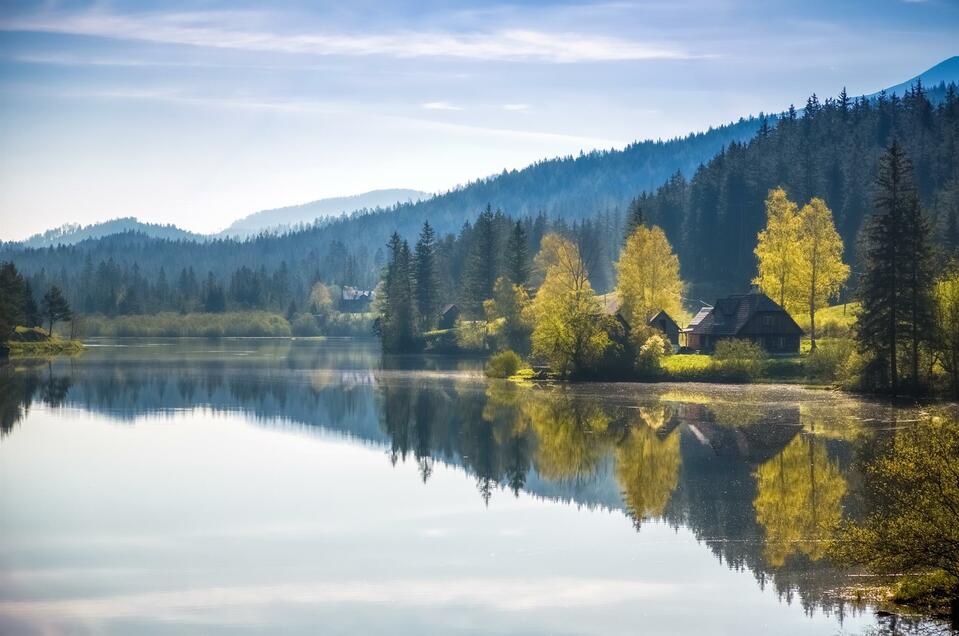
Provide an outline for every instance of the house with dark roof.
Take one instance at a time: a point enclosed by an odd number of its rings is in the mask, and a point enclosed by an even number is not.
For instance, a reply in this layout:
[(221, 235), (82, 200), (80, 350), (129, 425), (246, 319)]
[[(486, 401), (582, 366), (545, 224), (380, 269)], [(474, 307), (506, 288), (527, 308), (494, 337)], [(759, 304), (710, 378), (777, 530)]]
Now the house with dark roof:
[[(667, 338), (671, 344), (679, 346), (679, 339), (680, 327), (675, 321), (665, 310), (659, 309), (646, 321), (648, 325), (662, 332)], [(621, 302), (617, 295), (603, 295), (601, 301), (603, 313), (615, 319), (623, 326), (624, 332), (628, 336), (631, 326), (621, 310)]]
[(660, 310), (647, 321), (648, 325), (661, 331), (667, 338), (671, 344), (678, 346), (680, 329), (679, 326), (671, 316), (664, 310)]
[(733, 338), (753, 341), (761, 346), (769, 353), (794, 354), (799, 352), (799, 344), (803, 331), (785, 309), (761, 292), (753, 291), (747, 294), (735, 295), (717, 300), (715, 306), (702, 308), (682, 332), (685, 349), (712, 353), (718, 341)]
[(350, 286), (343, 286), (339, 306), (340, 311), (346, 313), (360, 313), (369, 312), (372, 302), (375, 297), (375, 292), (371, 290), (363, 290)]
[(438, 318), (438, 329), (449, 329), (453, 328), (461, 313), (459, 307), (455, 304), (447, 304), (441, 307)]

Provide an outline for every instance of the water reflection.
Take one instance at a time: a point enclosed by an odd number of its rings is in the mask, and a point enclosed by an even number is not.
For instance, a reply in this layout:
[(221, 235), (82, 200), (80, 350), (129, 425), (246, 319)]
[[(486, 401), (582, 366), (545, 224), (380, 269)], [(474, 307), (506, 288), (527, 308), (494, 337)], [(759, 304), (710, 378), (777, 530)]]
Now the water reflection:
[(625, 385), (591, 385), (584, 387), (535, 387), (482, 379), (478, 361), (403, 357), (382, 359), (376, 352), (348, 345), (311, 347), (269, 342), (247, 351), (236, 345), (177, 345), (161, 352), (143, 348), (95, 350), (81, 360), (0, 370), (0, 432), (9, 437), (34, 403), (83, 408), (126, 423), (143, 414), (201, 407), (252, 414), (264, 425), (334, 432), (387, 448), (390, 463), (415, 462), (422, 482), (430, 484), (437, 462), (464, 468), (475, 482), (479, 501), (488, 506), (493, 498), (517, 496), (522, 492), (588, 507), (624, 511), (639, 532), (650, 519), (691, 530), (726, 567), (751, 571), (762, 586), (772, 585), (784, 600), (798, 598), (809, 612), (816, 607), (842, 614), (850, 610), (833, 593), (845, 576), (823, 560), (826, 539), (844, 516), (855, 515), (861, 504), (862, 462), (883, 441), (887, 408), (848, 399), (781, 389), (690, 389), (667, 386), (638, 389)]

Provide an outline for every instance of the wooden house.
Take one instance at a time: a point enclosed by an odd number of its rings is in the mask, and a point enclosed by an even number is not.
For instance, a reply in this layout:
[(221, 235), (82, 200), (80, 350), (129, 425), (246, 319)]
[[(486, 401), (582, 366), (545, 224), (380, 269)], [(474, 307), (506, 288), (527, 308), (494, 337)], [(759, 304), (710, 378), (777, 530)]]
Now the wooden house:
[(438, 325), (438, 329), (450, 329), (454, 327), (456, 322), (460, 315), (460, 310), (456, 304), (447, 304), (442, 307), (439, 314)]
[(648, 325), (662, 332), (667, 338), (672, 345), (678, 346), (679, 340), (680, 327), (665, 310), (660, 310), (647, 321)]
[(683, 331), (683, 345), (686, 349), (712, 353), (717, 342), (724, 339), (741, 339), (753, 341), (763, 347), (767, 352), (777, 354), (795, 354), (799, 352), (799, 343), (803, 331), (788, 312), (762, 292), (754, 291), (747, 294), (737, 295), (717, 300), (715, 306), (702, 308)]
[(369, 312), (375, 293), (371, 290), (361, 290), (351, 286), (344, 286), (341, 293), (341, 297), (339, 305), (340, 311), (347, 313), (362, 313)]

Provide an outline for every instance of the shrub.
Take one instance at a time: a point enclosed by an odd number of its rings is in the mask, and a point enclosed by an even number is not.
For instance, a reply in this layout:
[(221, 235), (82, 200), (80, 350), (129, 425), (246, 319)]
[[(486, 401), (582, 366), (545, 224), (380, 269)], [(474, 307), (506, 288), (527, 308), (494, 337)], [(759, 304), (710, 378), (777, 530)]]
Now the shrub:
[(672, 352), (672, 347), (666, 338), (660, 334), (656, 333), (649, 336), (641, 346), (637, 358), (637, 370), (642, 374), (651, 375), (661, 372), (663, 359)]
[(833, 382), (837, 380), (841, 370), (855, 350), (855, 344), (850, 339), (837, 339), (835, 340), (825, 340), (818, 343), (815, 351), (810, 352), (805, 361), (806, 373), (808, 377), (825, 382)]
[(483, 321), (469, 321), (459, 320), (456, 324), (456, 343), (460, 350), (477, 352), (485, 350), (486, 336), (486, 323)]
[(485, 372), (488, 377), (495, 378), (507, 378), (517, 373), (523, 363), (519, 355), (511, 350), (504, 350), (491, 357), (486, 366)]
[(749, 381), (762, 375), (767, 359), (766, 353), (761, 346), (751, 341), (739, 339), (725, 339), (717, 342), (710, 366), (712, 371), (722, 378), (730, 380)]
[(291, 323), (291, 330), (294, 336), (309, 337), (322, 335), (316, 319), (313, 315), (306, 313), (295, 314)]

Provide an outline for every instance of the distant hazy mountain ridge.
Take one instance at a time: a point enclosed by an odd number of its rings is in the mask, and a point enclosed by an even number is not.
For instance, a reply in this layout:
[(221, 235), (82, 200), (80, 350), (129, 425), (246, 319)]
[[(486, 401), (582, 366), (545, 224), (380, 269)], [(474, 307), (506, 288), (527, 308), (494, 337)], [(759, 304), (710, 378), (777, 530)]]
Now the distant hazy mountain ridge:
[(197, 241), (206, 240), (205, 236), (187, 231), (170, 224), (155, 224), (142, 222), (133, 217), (124, 217), (84, 226), (79, 224), (65, 224), (59, 227), (32, 236), (18, 244), (23, 247), (32, 248), (41, 248), (59, 245), (72, 245), (88, 239), (96, 239), (126, 232), (138, 232), (150, 237), (172, 240), (186, 240)]
[(414, 203), (431, 197), (430, 193), (409, 189), (380, 189), (356, 195), (322, 199), (303, 204), (260, 211), (238, 220), (218, 234), (225, 237), (245, 237), (265, 231), (284, 231), (303, 224), (308, 224), (323, 218), (366, 209), (388, 208), (394, 205), (404, 203)]

